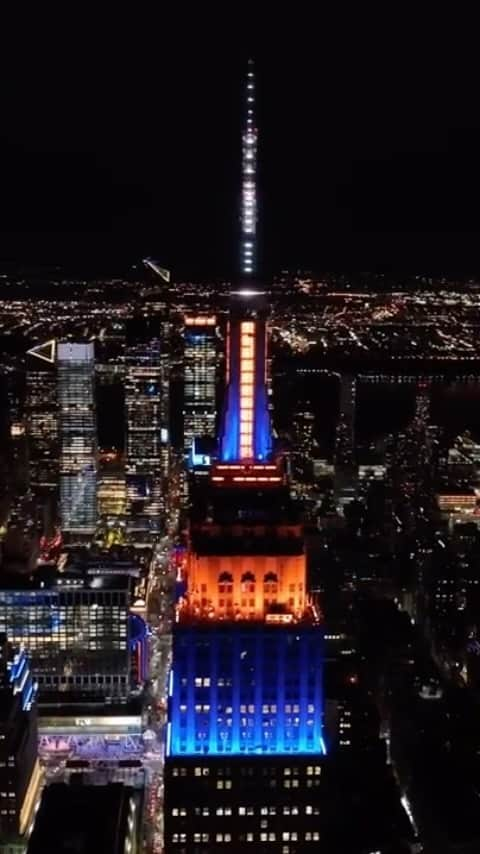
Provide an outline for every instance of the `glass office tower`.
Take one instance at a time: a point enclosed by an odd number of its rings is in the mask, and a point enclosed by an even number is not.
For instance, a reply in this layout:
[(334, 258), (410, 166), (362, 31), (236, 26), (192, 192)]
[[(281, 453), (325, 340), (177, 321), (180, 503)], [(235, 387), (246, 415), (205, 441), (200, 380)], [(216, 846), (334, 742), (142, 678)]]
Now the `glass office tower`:
[(97, 512), (97, 444), (94, 387), (94, 342), (82, 343), (58, 343), (57, 354), (60, 454), (60, 511), (63, 531), (72, 535), (91, 535), (95, 532)]
[(191, 453), (195, 437), (214, 437), (216, 426), (216, 388), (217, 348), (216, 317), (211, 315), (185, 316), (184, 347), (184, 449), (186, 455)]
[(52, 340), (28, 350), (26, 362), (26, 406), (30, 485), (34, 492), (48, 492), (56, 490), (58, 486), (59, 470), (57, 380), (55, 362), (56, 342)]
[(126, 471), (127, 493), (127, 527), (154, 533), (161, 529), (161, 516), (166, 509), (167, 485), (169, 470), (169, 443), (168, 426), (169, 396), (168, 365), (161, 344), (161, 327), (159, 318), (141, 318), (131, 320), (127, 327), (125, 406), (126, 410)]
[(38, 570), (33, 577), (16, 574), (3, 578), (0, 596), (0, 632), (6, 632), (14, 645), (24, 645), (28, 650), (41, 692), (41, 700), (46, 703), (53, 694), (57, 701), (67, 703), (72, 695), (87, 692), (90, 697), (125, 700), (130, 692), (129, 611), (130, 595), (130, 578), (126, 575), (109, 575), (103, 576), (71, 572), (51, 572)]

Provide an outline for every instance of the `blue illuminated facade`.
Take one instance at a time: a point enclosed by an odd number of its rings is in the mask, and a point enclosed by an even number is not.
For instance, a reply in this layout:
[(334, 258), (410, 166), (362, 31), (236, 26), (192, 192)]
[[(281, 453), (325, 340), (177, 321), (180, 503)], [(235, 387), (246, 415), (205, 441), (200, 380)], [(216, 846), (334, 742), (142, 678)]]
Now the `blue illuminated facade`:
[(322, 730), (323, 701), (322, 690), (322, 633), (320, 627), (309, 625), (271, 626), (259, 623), (254, 625), (238, 624), (223, 626), (179, 626), (175, 631), (173, 641), (173, 669), (170, 676), (169, 693), (169, 720), (167, 736), (167, 752), (168, 756), (267, 754), (274, 755), (313, 754), (322, 755), (325, 751)]
[(30, 711), (37, 695), (38, 685), (33, 680), (26, 651), (22, 646), (13, 653), (13, 654), (7, 665), (8, 675), (8, 679), (13, 695), (20, 694), (22, 711)]

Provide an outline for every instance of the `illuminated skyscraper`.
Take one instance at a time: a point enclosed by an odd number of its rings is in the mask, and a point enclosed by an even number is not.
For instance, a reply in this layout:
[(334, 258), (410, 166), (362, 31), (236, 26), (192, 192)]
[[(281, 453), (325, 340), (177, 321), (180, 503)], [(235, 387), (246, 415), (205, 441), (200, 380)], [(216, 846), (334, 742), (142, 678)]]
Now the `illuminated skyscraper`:
[(60, 456), (60, 507), (62, 530), (73, 536), (87, 536), (94, 534), (97, 518), (97, 443), (94, 389), (95, 376), (94, 343), (58, 343), (57, 355)]
[(191, 454), (194, 438), (205, 436), (214, 437), (216, 426), (216, 394), (217, 348), (216, 317), (211, 315), (185, 316), (184, 347), (184, 448), (185, 454)]
[[(209, 852), (227, 847), (238, 852), (246, 842), (250, 851), (295, 851), (283, 842), (302, 842), (301, 850), (319, 848), (319, 789), (325, 746), (323, 738), (322, 633), (317, 613), (307, 594), (305, 543), (299, 513), (291, 498), (282, 463), (273, 454), (267, 395), (267, 305), (262, 292), (250, 286), (233, 293), (227, 333), (227, 359), (226, 396), (220, 435), (220, 460), (212, 466), (209, 486), (199, 483), (192, 493), (189, 548), (185, 568), (186, 594), (178, 603), (170, 678), (165, 775), (165, 851)], [(253, 117), (253, 68), (249, 63), (247, 82), (247, 127), (243, 139), (242, 236), (242, 277), (254, 275), (256, 218), (255, 177), (256, 132)]]
[(81, 694), (87, 692), (90, 700), (100, 702), (127, 699), (130, 689), (129, 613), (130, 595), (130, 576), (84, 571), (75, 569), (62, 572), (39, 571), (31, 575), (13, 573), (2, 577), (0, 595), (0, 632), (5, 632), (15, 645), (24, 646), (28, 650), (40, 688), (40, 700), (44, 703), (68, 704)]
[(33, 680), (26, 652), (23, 647), (13, 647), (8, 644), (5, 634), (0, 634), (0, 852), (16, 852), (25, 850), (28, 830), (33, 819), (35, 807), (40, 794), (40, 785), (42, 780), (37, 751), (37, 718), (36, 701), (37, 685)]
[(167, 498), (167, 481), (169, 470), (169, 446), (168, 423), (169, 387), (166, 357), (162, 351), (160, 319), (154, 318), (142, 318), (131, 320), (127, 328), (125, 407), (126, 411), (126, 468), (127, 490), (127, 522), (130, 530), (145, 531), (148, 536), (160, 530), (162, 523), (161, 514), (165, 511)]
[(26, 407), (30, 486), (35, 492), (56, 490), (58, 486), (59, 470), (57, 380), (55, 361), (57, 343), (53, 340), (34, 347), (27, 352), (26, 375)]

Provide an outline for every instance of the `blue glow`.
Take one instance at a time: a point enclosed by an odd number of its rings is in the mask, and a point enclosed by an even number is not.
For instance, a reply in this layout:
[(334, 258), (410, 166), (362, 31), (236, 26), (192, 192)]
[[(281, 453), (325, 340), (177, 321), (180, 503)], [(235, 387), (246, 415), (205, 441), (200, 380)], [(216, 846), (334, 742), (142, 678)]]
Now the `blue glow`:
[(9, 671), (9, 679), (13, 692), (14, 696), (18, 694), (21, 698), (22, 710), (26, 712), (30, 710), (35, 699), (37, 691), (37, 683), (33, 682), (27, 655), (23, 646), (14, 656), (8, 663), (7, 667)]
[(16, 659), (11, 667), (10, 680), (11, 683), (15, 682), (19, 679), (26, 664), (26, 655), (23, 650)]
[(259, 460), (264, 460), (268, 458), (271, 452), (270, 420), (268, 410), (266, 387), (263, 383), (256, 391), (255, 410), (255, 432), (254, 436), (255, 452), (255, 458)]
[(28, 710), (31, 708), (32, 700), (34, 693), (35, 687), (32, 681), (24, 695), (22, 702), (22, 711)]
[(145, 621), (139, 614), (130, 614), (129, 617), (130, 643), (132, 649), (140, 642), (144, 641), (147, 636), (147, 626)]
[(239, 459), (240, 453), (240, 418), (239, 395), (239, 382), (232, 379), (228, 387), (226, 401), (224, 421), (224, 427), (221, 445), (221, 460), (224, 462), (231, 462)]
[(271, 755), (326, 754), (323, 737), (322, 646), (322, 629), (310, 626), (269, 627), (262, 624), (224, 628), (214, 627), (204, 630), (183, 627), (176, 630), (173, 643), (175, 678), (169, 702), (169, 722), (171, 726), (168, 755), (243, 755), (254, 754)]
[(191, 450), (189, 457), (189, 467), (206, 466), (211, 466), (211, 456), (207, 454), (197, 453), (197, 439), (198, 438), (194, 437)]

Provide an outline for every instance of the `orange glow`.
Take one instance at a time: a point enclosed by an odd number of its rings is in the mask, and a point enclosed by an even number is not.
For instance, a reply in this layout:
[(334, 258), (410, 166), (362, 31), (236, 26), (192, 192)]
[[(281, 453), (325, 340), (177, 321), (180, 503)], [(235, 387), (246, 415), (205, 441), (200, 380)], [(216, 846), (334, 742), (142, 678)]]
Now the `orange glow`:
[(232, 484), (239, 485), (249, 485), (257, 483), (270, 486), (277, 486), (285, 481), (282, 469), (276, 464), (245, 463), (221, 464), (215, 464), (212, 469), (211, 480), (213, 484), (227, 486)]
[(255, 353), (255, 324), (251, 321), (243, 321), (240, 326), (240, 459), (252, 459), (254, 455), (253, 443), (254, 433), (254, 375)]
[[(181, 617), (195, 616), (216, 619), (245, 619), (289, 622), (302, 616), (307, 605), (306, 592), (306, 555), (203, 555), (189, 552), (187, 574), (189, 595), (182, 609)], [(271, 606), (282, 606), (282, 614), (268, 614)]]
[[(260, 476), (234, 476), (233, 479), (234, 482), (273, 482), (278, 483), (282, 481), (281, 477), (277, 476), (270, 477)], [(216, 477), (211, 479), (216, 480)]]
[(244, 468), (244, 466), (242, 465), (230, 464), (220, 464), (216, 466), (217, 471), (218, 470), (229, 470), (227, 471), (236, 470), (240, 470)]
[(273, 471), (277, 469), (277, 466), (274, 464), (259, 464), (257, 465), (253, 465), (252, 468), (253, 470), (270, 471), (274, 470)]
[(197, 316), (185, 316), (184, 321), (186, 326), (215, 326), (216, 322), (216, 315), (208, 315), (203, 316), (199, 315)]

